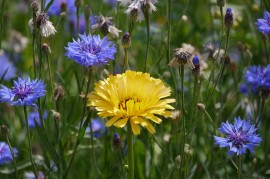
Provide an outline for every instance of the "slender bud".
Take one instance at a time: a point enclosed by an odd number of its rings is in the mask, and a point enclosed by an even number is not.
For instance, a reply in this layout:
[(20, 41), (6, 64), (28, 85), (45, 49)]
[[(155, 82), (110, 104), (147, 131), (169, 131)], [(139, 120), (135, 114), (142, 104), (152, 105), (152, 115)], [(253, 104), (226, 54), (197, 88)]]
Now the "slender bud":
[(225, 0), (217, 0), (217, 6), (222, 8), (222, 6), (223, 8), (225, 4)]
[(205, 105), (201, 103), (198, 103), (197, 105), (197, 109), (201, 111), (205, 111)]
[(54, 91), (54, 98), (56, 101), (62, 98), (65, 94), (64, 89), (61, 85), (57, 85), (57, 86)]
[(53, 118), (58, 121), (61, 119), (61, 114), (60, 113), (55, 111), (56, 110), (51, 110)]
[(226, 13), (224, 19), (224, 21), (225, 25), (228, 29), (232, 27), (233, 23), (233, 16), (232, 9), (231, 8), (227, 8)]
[(199, 75), (201, 70), (200, 65), (200, 61), (198, 56), (196, 55), (195, 55), (192, 60), (192, 62), (194, 66), (194, 69), (193, 67), (192, 71), (194, 75)]
[(1, 127), (0, 125), (0, 131), (2, 135), (6, 136), (8, 134), (8, 130), (9, 131), (7, 126), (6, 125), (2, 125)]
[(91, 13), (90, 8), (87, 4), (84, 9), (84, 11), (85, 19), (89, 19)]
[(115, 133), (114, 136), (113, 142), (114, 146), (116, 149), (120, 149), (122, 146), (121, 138), (120, 137), (118, 133)]
[(131, 42), (131, 38), (129, 33), (127, 32), (125, 32), (122, 38), (122, 44), (123, 48), (128, 48), (130, 46)]
[(62, 2), (60, 6), (61, 12), (62, 13), (63, 12), (67, 12), (67, 3), (66, 2)]

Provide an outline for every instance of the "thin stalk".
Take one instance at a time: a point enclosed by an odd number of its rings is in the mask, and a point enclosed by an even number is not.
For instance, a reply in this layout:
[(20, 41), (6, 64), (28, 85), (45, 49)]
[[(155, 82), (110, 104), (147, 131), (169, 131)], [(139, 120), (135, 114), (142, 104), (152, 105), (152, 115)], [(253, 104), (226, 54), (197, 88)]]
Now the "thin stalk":
[(261, 100), (261, 97), (259, 98), (260, 102), (259, 100), (260, 106), (259, 104), (258, 114), (256, 118), (256, 122), (255, 127), (257, 128), (258, 125), (261, 117), (262, 112), (264, 107), (265, 101), (264, 97), (263, 96)]
[(41, 46), (42, 39), (41, 35), (38, 35), (38, 38), (36, 42), (37, 42), (37, 50), (38, 48), (37, 52), (38, 50), (39, 64), (39, 78), (43, 77), (42, 76), (43, 71), (42, 73), (43, 70), (43, 61), (42, 48), (42, 44)]
[(124, 48), (125, 57), (124, 58), (125, 68), (124, 66), (125, 70), (131, 69), (129, 68), (128, 57), (128, 48)]
[(19, 177), (17, 167), (16, 160), (15, 156), (14, 151), (10, 143), (8, 136), (8, 134), (5, 134), (6, 140), (12, 155), (13, 160), (12, 165), (15, 171), (15, 175), (17, 179), (19, 179)]
[(34, 28), (33, 30), (32, 45), (32, 55), (33, 61), (34, 75), (35, 80), (37, 76), (36, 67), (35, 52), (35, 47), (36, 35), (36, 31)]
[(239, 155), (238, 158), (238, 166), (237, 170), (238, 176), (237, 174), (238, 178), (239, 179), (241, 179), (241, 172), (242, 168), (241, 155)]
[[(83, 112), (81, 119), (79, 131), (80, 131), (83, 125), (83, 120), (86, 113), (87, 96), (87, 95), (89, 92), (91, 82), (92, 78), (93, 71), (93, 67), (89, 67), (88, 78), (86, 89), (85, 98), (84, 96)], [(67, 176), (69, 171), (72, 164), (78, 147), (80, 143), (79, 139), (79, 135), (77, 138), (77, 139), (73, 152), (70, 162), (64, 176), (65, 179)]]
[(77, 37), (79, 33), (79, 11), (80, 7), (78, 5), (76, 8), (76, 23)]
[(134, 179), (134, 159), (133, 150), (132, 135), (131, 123), (129, 122), (128, 121), (127, 128), (127, 134), (128, 150), (128, 179)]
[(2, 46), (1, 47), (3, 37), (3, 33), (4, 25), (3, 20), (4, 12), (4, 8), (6, 0), (2, 0), (1, 8), (0, 15), (0, 50)]
[(181, 174), (182, 166), (183, 168), (184, 158), (184, 148), (186, 141), (186, 123), (185, 119), (184, 102), (184, 65), (180, 65), (179, 67), (179, 71), (181, 78), (181, 107), (182, 121), (183, 121), (182, 126), (183, 138), (182, 136), (182, 141), (181, 156), (180, 154), (181, 158), (180, 167), (179, 171)]
[(267, 63), (270, 63), (269, 54), (267, 46), (267, 38), (263, 38), (264, 47), (265, 49), (265, 53), (267, 61)]
[(190, 120), (191, 118), (190, 122), (191, 120), (191, 126), (193, 122), (193, 118), (195, 115), (196, 109), (196, 105), (198, 101), (199, 97), (199, 96), (195, 94), (199, 94), (201, 92), (199, 91), (198, 90), (199, 87), (198, 87), (200, 84), (198, 78), (199, 80), (199, 76), (197, 74), (195, 75), (193, 91), (193, 97), (192, 95), (193, 99), (192, 102), (191, 115)]
[(228, 44), (229, 38), (230, 28), (228, 28), (227, 31), (226, 39), (225, 52), (223, 59), (222, 65), (219, 71), (219, 73), (216, 81), (213, 88), (210, 93), (210, 95), (209, 95), (205, 104), (208, 105), (209, 101), (210, 103), (212, 96), (213, 98), (213, 93), (216, 88), (216, 87), (220, 80), (224, 71), (226, 62), (225, 60), (227, 53)]
[(144, 71), (142, 72), (146, 72), (146, 69), (148, 57), (149, 48), (150, 38), (150, 31), (149, 18), (149, 14), (147, 10), (146, 11), (144, 14), (146, 24), (147, 34), (147, 41), (146, 52), (144, 64)]
[(171, 50), (170, 46), (171, 34), (171, 0), (167, 0), (167, 15), (168, 23), (167, 21), (168, 29), (167, 27), (168, 33), (167, 31), (168, 35), (167, 44), (168, 48), (167, 59), (167, 63), (169, 63), (170, 59), (170, 54)]
[(36, 168), (33, 158), (32, 153), (32, 147), (30, 133), (28, 121), (27, 107), (25, 105), (24, 108), (25, 122), (27, 131), (28, 143), (30, 158), (33, 170), (36, 178), (38, 178), (38, 174)]
[(45, 56), (45, 57), (47, 61), (49, 73), (50, 85), (51, 90), (52, 102), (55, 109), (55, 106), (53, 94), (54, 90), (53, 92), (54, 89), (53, 88), (52, 76), (51, 69), (51, 64), (47, 53)]

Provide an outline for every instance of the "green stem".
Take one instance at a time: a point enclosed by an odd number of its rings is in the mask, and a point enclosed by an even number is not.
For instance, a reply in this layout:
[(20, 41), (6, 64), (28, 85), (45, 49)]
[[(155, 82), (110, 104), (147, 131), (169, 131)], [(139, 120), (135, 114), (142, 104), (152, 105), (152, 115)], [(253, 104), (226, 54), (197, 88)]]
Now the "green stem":
[(193, 123), (193, 118), (195, 115), (196, 109), (196, 105), (198, 101), (199, 97), (199, 96), (195, 94), (199, 94), (201, 92), (197, 90), (201, 88), (199, 86), (200, 84), (198, 79), (199, 77), (196, 73), (195, 78), (193, 90), (193, 97), (191, 111), (191, 115), (190, 120), (191, 118), (190, 122), (191, 120), (191, 126)]
[(38, 174), (36, 168), (33, 158), (32, 153), (32, 147), (30, 133), (28, 121), (28, 119), (27, 108), (25, 104), (24, 108), (25, 122), (27, 131), (28, 143), (30, 158), (33, 170), (36, 178), (38, 178)]
[(32, 44), (32, 53), (33, 63), (34, 73), (34, 77), (35, 79), (37, 75), (36, 72), (36, 67), (35, 52), (35, 47), (36, 35), (36, 31), (34, 27), (33, 31)]
[(238, 175), (238, 179), (241, 179), (241, 172), (242, 168), (241, 155), (239, 155), (238, 158), (238, 166), (237, 171)]
[(77, 5), (76, 12), (76, 23), (77, 37), (79, 33), (79, 11), (80, 7), (78, 6)]
[(133, 148), (132, 137), (133, 133), (132, 135), (131, 123), (129, 122), (128, 121), (127, 128), (127, 134), (128, 150), (128, 179), (134, 179), (134, 163)]
[(3, 33), (4, 25), (3, 20), (4, 12), (4, 8), (6, 0), (2, 0), (1, 9), (0, 14), (0, 50), (2, 46), (1, 45), (2, 45)]
[(15, 171), (16, 178), (19, 179), (19, 177), (17, 167), (16, 160), (15, 156), (14, 151), (10, 143), (8, 136), (8, 134), (5, 135), (7, 143), (11, 152), (13, 160), (12, 165)]
[(52, 102), (55, 109), (55, 106), (53, 94), (54, 92), (52, 79), (51, 64), (47, 53), (45, 56), (45, 57), (47, 61), (49, 73), (50, 84), (51, 90)]
[(149, 48), (150, 38), (150, 33), (149, 18), (149, 14), (147, 10), (144, 14), (146, 24), (147, 34), (147, 41), (146, 52), (144, 64), (144, 71), (142, 72), (146, 72), (146, 69), (148, 57)]
[(184, 149), (186, 141), (186, 123), (185, 118), (184, 101), (184, 65), (180, 65), (179, 67), (179, 71), (181, 78), (181, 106), (182, 122), (183, 120), (182, 126), (182, 130), (183, 134), (182, 141), (181, 156), (181, 160), (179, 172), (181, 173), (182, 167), (183, 167), (184, 159)]
[(258, 125), (261, 117), (262, 112), (264, 107), (265, 101), (264, 97), (261, 98), (260, 96), (259, 100), (260, 106), (259, 104), (258, 114), (256, 118), (256, 122), (255, 127), (257, 128)]
[(171, 34), (171, 0), (167, 0), (167, 8), (168, 6), (167, 11), (167, 15), (168, 23), (167, 21), (168, 29), (167, 27), (168, 33), (167, 31), (168, 35), (167, 44), (168, 48), (167, 59), (167, 64), (169, 63), (170, 59), (170, 54), (171, 50), (170, 46)]
[(266, 60), (267, 58), (267, 63), (269, 63), (270, 62), (268, 49), (267, 46), (267, 38), (265, 37), (264, 36), (263, 41), (265, 50)]
[(125, 57), (124, 58), (125, 67), (124, 68), (125, 70), (129, 70), (130, 68), (129, 69), (128, 56), (128, 48), (124, 48)]
[[(87, 95), (89, 92), (91, 82), (92, 78), (93, 71), (93, 67), (90, 66), (88, 70), (89, 70), (88, 73), (88, 79), (86, 89), (85, 98), (84, 96), (83, 112), (81, 119), (79, 131), (80, 131), (83, 126), (83, 123), (84, 117), (86, 113), (87, 96)], [(79, 139), (79, 134), (77, 138), (77, 139), (72, 155), (70, 162), (64, 176), (64, 178), (66, 178), (73, 162), (77, 149), (81, 141), (81, 139)]]

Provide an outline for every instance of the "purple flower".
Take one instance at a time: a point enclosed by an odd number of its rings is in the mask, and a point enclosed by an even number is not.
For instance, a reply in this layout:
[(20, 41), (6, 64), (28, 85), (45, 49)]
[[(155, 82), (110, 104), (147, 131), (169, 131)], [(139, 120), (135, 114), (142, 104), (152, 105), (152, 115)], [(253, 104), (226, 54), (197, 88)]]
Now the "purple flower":
[(257, 19), (256, 25), (257, 25), (258, 30), (265, 34), (269, 34), (270, 32), (270, 13), (266, 11), (264, 13), (264, 18)]
[[(40, 116), (39, 118), (39, 113), (36, 109), (35, 111), (30, 112), (28, 116), (28, 124), (29, 128), (34, 128), (36, 127), (35, 123), (35, 119), (39, 126), (41, 125)], [(46, 119), (47, 117), (47, 113), (48, 115), (47, 111), (44, 111), (43, 115), (43, 119)]]
[(230, 150), (226, 153), (231, 157), (235, 152), (238, 156), (246, 152), (247, 148), (253, 155), (255, 146), (259, 145), (262, 140), (260, 136), (255, 133), (256, 130), (255, 126), (250, 124), (250, 121), (241, 120), (240, 116), (239, 118), (235, 118), (233, 126), (232, 124), (231, 124), (227, 121), (226, 123), (222, 123), (221, 128), (218, 129), (226, 136), (225, 138), (221, 137), (214, 136), (215, 143), (221, 147), (222, 148), (228, 147), (229, 149)]
[(3, 76), (5, 78), (2, 78), (6, 81), (8, 81), (16, 76), (16, 70), (17, 72), (16, 68), (10, 60), (9, 60), (7, 55), (5, 54), (0, 53), (0, 64), (1, 62), (0, 69), (0, 80)]
[(43, 82), (44, 81), (38, 80), (36, 79), (31, 81), (29, 77), (26, 79), (18, 78), (18, 81), (14, 81), (14, 88), (10, 89), (2, 85), (0, 87), (0, 102), (7, 102), (11, 104), (11, 105), (20, 106), (32, 106), (37, 107), (35, 103), (38, 99), (39, 98), (45, 95), (45, 86)]
[[(97, 118), (95, 118), (91, 119), (91, 120), (93, 132), (93, 136), (97, 138), (104, 134), (104, 133), (106, 130), (106, 128), (104, 124), (101, 120)], [(86, 128), (86, 132), (89, 133), (91, 132), (91, 130), (90, 126)]]
[[(35, 174), (32, 172), (25, 172), (24, 174), (24, 178), (27, 179), (36, 179)], [(45, 176), (42, 171), (38, 171), (38, 179), (45, 179)]]
[[(48, 15), (50, 16), (54, 15), (58, 16), (62, 13), (60, 12), (67, 12), (68, 15), (75, 14), (76, 14), (76, 8), (74, 4), (75, 0), (54, 0), (53, 4), (50, 7), (48, 11)], [(50, 1), (51, 0), (46, 0), (46, 7)]]
[(76, 42), (73, 38), (73, 42), (68, 42), (68, 47), (64, 47), (67, 51), (65, 55), (69, 58), (74, 60), (75, 61), (79, 64), (86, 67), (93, 66), (100, 66), (108, 64), (108, 61), (114, 59), (114, 54), (116, 53), (116, 49), (114, 44), (107, 40), (107, 36), (103, 39), (101, 39), (99, 35), (97, 36), (92, 36), (89, 34), (88, 36), (79, 34), (79, 38)]
[(265, 93), (263, 94), (268, 94), (270, 91), (270, 65), (266, 66), (268, 67), (254, 66), (250, 66), (246, 73), (244, 77), (245, 81), (240, 87), (240, 91), (243, 93), (248, 93), (250, 90), (253, 94), (257, 95), (261, 92)]
[[(13, 161), (13, 158), (10, 150), (8, 145), (4, 142), (0, 142), (0, 165), (5, 164), (7, 164)], [(18, 153), (18, 152), (16, 148), (13, 148), (14, 154), (16, 158)]]

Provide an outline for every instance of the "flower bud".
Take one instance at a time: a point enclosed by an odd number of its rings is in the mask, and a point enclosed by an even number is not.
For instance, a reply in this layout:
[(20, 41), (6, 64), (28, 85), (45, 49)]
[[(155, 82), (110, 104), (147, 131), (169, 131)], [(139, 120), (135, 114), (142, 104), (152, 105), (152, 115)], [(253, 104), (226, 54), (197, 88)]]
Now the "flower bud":
[(77, 7), (78, 8), (82, 6), (83, 1), (81, 0), (75, 0), (74, 4), (76, 8)]
[(65, 94), (64, 89), (61, 85), (57, 85), (57, 86), (54, 91), (54, 98), (56, 101), (62, 98)]
[(114, 146), (116, 149), (120, 149), (122, 146), (121, 138), (120, 137), (118, 133), (115, 133), (114, 136), (113, 142)]
[(192, 71), (194, 75), (199, 75), (201, 70), (200, 65), (200, 61), (198, 56), (196, 55), (195, 55), (192, 60), (192, 62), (194, 66), (194, 69), (193, 67)]
[(91, 13), (89, 5), (86, 5), (84, 9), (84, 14), (86, 18), (84, 19), (89, 19)]
[(222, 8), (222, 6), (223, 8), (225, 4), (225, 0), (217, 0), (217, 6)]
[(36, 12), (35, 13), (39, 11), (39, 5), (37, 1), (33, 1), (31, 4), (31, 9), (34, 11), (32, 12)]
[(66, 2), (62, 2), (60, 6), (61, 12), (62, 13), (63, 12), (67, 12), (67, 3)]
[(205, 111), (205, 105), (201, 103), (198, 103), (197, 105), (197, 109), (201, 111)]
[(61, 114), (58, 112), (54, 110), (51, 110), (53, 118), (58, 121), (61, 119)]
[(45, 43), (43, 43), (42, 48), (42, 52), (46, 55), (50, 54), (51, 53), (51, 49), (49, 45)]
[(225, 25), (228, 29), (232, 27), (233, 23), (233, 16), (232, 9), (231, 8), (227, 8), (226, 13), (224, 19), (224, 21)]
[(123, 48), (128, 48), (130, 46), (131, 42), (131, 38), (129, 33), (127, 32), (125, 32), (122, 38), (122, 44)]
[(179, 110), (175, 110), (174, 112), (173, 110), (172, 117), (173, 122), (174, 121), (178, 121), (181, 117), (181, 112)]
[(1, 127), (0, 125), (0, 131), (2, 135), (6, 136), (8, 134), (8, 130), (9, 131), (7, 126), (6, 125), (2, 125)]
[(176, 168), (180, 168), (181, 162), (181, 156), (179, 154), (175, 159), (175, 164)]

